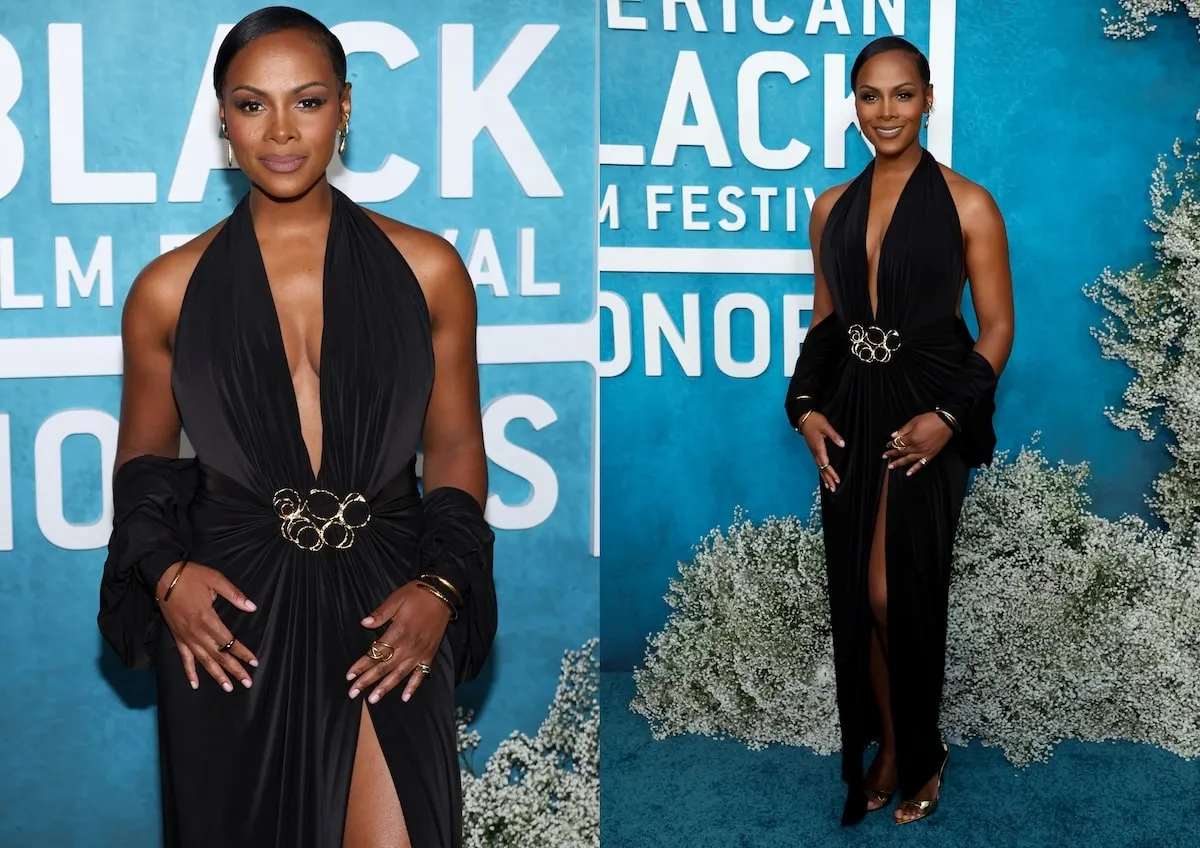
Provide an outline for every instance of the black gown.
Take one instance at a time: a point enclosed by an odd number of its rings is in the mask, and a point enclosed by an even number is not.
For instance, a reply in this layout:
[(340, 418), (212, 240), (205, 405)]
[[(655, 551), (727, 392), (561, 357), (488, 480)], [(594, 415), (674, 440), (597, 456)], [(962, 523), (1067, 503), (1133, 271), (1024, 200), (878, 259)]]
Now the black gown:
[[(341, 845), (362, 709), (368, 708), (415, 846), (442, 848), (461, 845), (461, 793), (453, 694), (456, 681), (448, 639), (444, 639), (431, 675), (406, 704), (399, 688), (373, 706), (349, 697), (345, 674), (379, 633), (362, 627), (360, 620), (400, 585), (416, 576), (421, 512), (414, 462), (434, 375), (430, 319), (418, 280), (391, 241), (364, 212), (335, 188), (323, 271), (324, 327), (320, 353), (321, 466), (315, 474), (305, 445), (283, 337), (246, 198), (202, 255), (186, 291), (175, 335), (172, 384), (184, 428), (196, 451), (200, 482), (190, 509), (190, 559), (220, 570), (258, 606), (247, 614), (218, 598), (217, 614), (260, 660), (251, 689), (226, 693), (199, 667), (199, 691), (190, 688), (166, 627), (157, 630), (160, 753), (166, 845), (171, 848), (334, 848)], [(319, 550), (315, 515), (332, 516), (342, 504), (348, 508), (327, 530)], [(296, 497), (309, 502), (308, 512), (297, 512)]]
[[(874, 161), (847, 188), (831, 209), (820, 243), (820, 265), (833, 299), (834, 312), (809, 331), (785, 402), (792, 425), (809, 407), (821, 411), (844, 440), (844, 450), (827, 440), (828, 457), (841, 481), (835, 492), (820, 488), (842, 745), (842, 777), (850, 785), (843, 820), (853, 824), (867, 811), (863, 787), (863, 750), (878, 734), (880, 724), (869, 675), (869, 650), (873, 621), (868, 592), (869, 557), (883, 484), (888, 484), (886, 519), (887, 658), (901, 797), (910, 798), (936, 773), (943, 756), (938, 720), (942, 690), (952, 547), (971, 467), (990, 462), (996, 439), (991, 427), (995, 379), (988, 361), (973, 350), (974, 340), (958, 312), (964, 274), (964, 236), (953, 200), (937, 161), (926, 151), (901, 193), (879, 250), (876, 279), (877, 309), (871, 314), (866, 239)], [(892, 433), (917, 415), (938, 407), (952, 411), (963, 428), (930, 463), (909, 478), (902, 467), (888, 473), (883, 455)]]

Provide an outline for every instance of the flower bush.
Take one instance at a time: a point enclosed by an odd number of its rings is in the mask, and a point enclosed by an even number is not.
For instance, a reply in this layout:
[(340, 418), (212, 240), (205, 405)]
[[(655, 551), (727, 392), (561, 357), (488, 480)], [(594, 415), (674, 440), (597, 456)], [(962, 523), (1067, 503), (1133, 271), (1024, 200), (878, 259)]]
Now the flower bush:
[[(1123, 272), (1108, 270), (1084, 292), (1109, 313), (1095, 334), (1104, 357), (1124, 361), (1134, 372), (1120, 410), (1105, 410), (1113, 424), (1152, 440), (1165, 430), (1172, 466), (1156, 480), (1149, 504), (1165, 526), (1153, 526), (1133, 516), (1111, 521), (1092, 514), (1086, 491), (1088, 466), (1052, 464), (1033, 443), (1011, 460), (1006, 453), (975, 477), (960, 519), (952, 580), (942, 724), (949, 741), (976, 739), (999, 748), (1017, 765), (1047, 758), (1060, 739), (1149, 742), (1188, 758), (1200, 756), (1200, 443), (1200, 195), (1200, 148), (1178, 142), (1153, 172), (1151, 190), (1154, 261)], [(737, 738), (754, 747), (772, 743), (801, 745), (826, 754), (839, 746), (820, 518), (770, 517), (757, 524), (738, 511), (728, 532), (712, 531), (670, 584), (667, 626), (649, 639), (644, 667), (635, 671), (637, 693), (631, 708), (647, 718), (655, 736), (690, 733)], [(1154, 29), (1153, 17), (1181, 8), (1200, 21), (1200, 0), (1120, 0), (1121, 13), (1105, 16), (1107, 36), (1138, 39)]]
[(480, 742), (478, 734), (470, 729), (471, 714), (460, 710), (458, 720), (458, 746), (463, 762), (463, 848), (599, 848), (599, 722), (597, 640), (592, 639), (578, 651), (569, 651), (564, 654), (557, 690), (544, 722), (533, 738), (516, 731), (501, 743), (480, 774), (473, 767), (473, 756)]
[(1100, 9), (1105, 19), (1105, 34), (1110, 37), (1131, 39), (1143, 37), (1157, 28), (1152, 18), (1177, 11), (1181, 8), (1185, 9), (1189, 16), (1200, 21), (1200, 0), (1117, 0), (1120, 10), (1119, 14), (1110, 14), (1107, 9)]
[(1151, 507), (1170, 527), (1188, 534), (1200, 519), (1200, 394), (1195, 383), (1200, 370), (1200, 202), (1196, 191), (1200, 177), (1197, 166), (1200, 153), (1195, 145), (1185, 146), (1177, 140), (1171, 157), (1161, 156), (1151, 180), (1152, 219), (1147, 224), (1158, 237), (1154, 242), (1155, 262), (1116, 273), (1107, 268), (1099, 280), (1085, 291), (1109, 312), (1102, 329), (1094, 330), (1105, 358), (1124, 360), (1136, 373), (1123, 395), (1124, 409), (1105, 411), (1117, 427), (1138, 431), (1144, 440), (1156, 438), (1160, 425), (1171, 437), (1167, 447), (1175, 463), (1155, 481)]
[[(1134, 517), (1111, 522), (1089, 513), (1086, 466), (1052, 465), (1034, 445), (1010, 460), (1006, 454), (977, 476), (964, 507), (956, 545), (942, 723), (949, 741), (975, 739), (1000, 748), (1017, 765), (1047, 758), (1057, 740), (1128, 739), (1153, 743), (1187, 757), (1200, 755), (1200, 613), (1200, 550), (1168, 531), (1152, 528)], [(819, 518), (815, 513), (808, 519), (770, 517), (757, 524), (740, 513), (727, 533), (712, 532), (671, 584), (667, 599), (673, 611), (664, 630), (650, 638), (644, 667), (635, 672), (637, 694), (631, 708), (647, 718), (656, 737), (685, 733), (736, 738), (754, 747), (775, 743), (804, 746), (825, 754), (839, 749), (832, 653)]]

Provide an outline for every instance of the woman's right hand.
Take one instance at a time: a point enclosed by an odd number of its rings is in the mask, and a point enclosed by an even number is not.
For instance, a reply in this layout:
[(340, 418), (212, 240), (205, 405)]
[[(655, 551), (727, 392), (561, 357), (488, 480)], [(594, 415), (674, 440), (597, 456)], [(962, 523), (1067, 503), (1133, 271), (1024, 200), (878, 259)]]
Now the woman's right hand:
[[(197, 661), (227, 693), (234, 691), (230, 677), (238, 679), (246, 689), (252, 685), (251, 679), (242, 662), (257, 668), (258, 661), (251, 651), (239, 640), (227, 651), (220, 650), (236, 637), (221, 620), (212, 606), (218, 596), (223, 597), (237, 608), (246, 612), (255, 612), (256, 606), (219, 571), (192, 561), (179, 577), (169, 598), (160, 601), (159, 606), (164, 619), (172, 634), (192, 689), (198, 689)], [(167, 569), (158, 582), (156, 598), (163, 598), (183, 563), (176, 563)]]
[(817, 465), (822, 482), (830, 492), (835, 492), (840, 480), (827, 455), (826, 438), (844, 449), (845, 444), (843, 439), (834, 429), (826, 417), (818, 411), (812, 411), (801, 426), (801, 431)]

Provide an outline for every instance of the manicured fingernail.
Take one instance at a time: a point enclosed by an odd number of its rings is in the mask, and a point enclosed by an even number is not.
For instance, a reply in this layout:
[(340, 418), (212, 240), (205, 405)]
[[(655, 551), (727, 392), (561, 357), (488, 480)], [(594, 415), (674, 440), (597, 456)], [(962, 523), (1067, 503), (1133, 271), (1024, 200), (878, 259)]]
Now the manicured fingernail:
[(247, 599), (245, 603), (246, 609), (250, 611), (256, 611), (257, 607), (253, 602)]
[(374, 704), (378, 702), (380, 698), (379, 692), (374, 692), (369, 696), (368, 701), (369, 703)]
[(360, 691), (358, 688), (352, 688), (349, 693), (350, 699), (354, 699), (359, 695)]
[(406, 692), (402, 694), (402, 701), (407, 703), (410, 699), (410, 693)]
[(259, 661), (256, 659), (250, 659), (249, 664), (253, 667), (257, 668), (259, 665)]
[(197, 680), (190, 680), (190, 685), (193, 690), (198, 690), (199, 686), (199, 684)]
[(357, 675), (353, 672), (352, 671), (347, 673), (346, 678), (347, 681), (351, 681), (354, 680)]
[(244, 678), (242, 681), (243, 686), (248, 689), (252, 687), (252, 682), (250, 678)]
[(222, 688), (228, 693), (230, 693), (234, 690), (232, 684), (227, 681), (222, 684)]
[(372, 616), (367, 616), (369, 617), (364, 618), (361, 623), (366, 626), (372, 625), (374, 620)]

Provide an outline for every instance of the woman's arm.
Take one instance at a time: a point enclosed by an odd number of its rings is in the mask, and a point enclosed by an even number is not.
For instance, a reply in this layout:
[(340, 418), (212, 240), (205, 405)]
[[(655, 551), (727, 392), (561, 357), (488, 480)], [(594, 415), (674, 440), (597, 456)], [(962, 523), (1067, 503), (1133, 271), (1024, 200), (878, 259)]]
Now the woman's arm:
[(171, 340), (189, 270), (187, 259), (175, 254), (167, 254), (155, 260), (138, 275), (126, 299), (122, 315), (123, 376), (116, 462), (117, 469), (132, 458), (143, 455), (176, 457), (179, 451), (181, 427), (171, 388)]
[(446, 486), (470, 493), (482, 507), (487, 497), (488, 475), (482, 428), (477, 352), (477, 308), (473, 284), (457, 251), (442, 239), (431, 235), (414, 265), (428, 304), (431, 316), (435, 366), (434, 383), (423, 429), (423, 489), (427, 493)]
[(999, 208), (989, 193), (981, 187), (972, 184), (963, 191), (960, 214), (966, 242), (966, 267), (973, 303), (979, 326), (979, 334), (975, 350), (989, 362), (996, 376), (1002, 372), (1010, 355), (1014, 336), (1015, 324), (1009, 249), (1005, 225)]
[(810, 214), (809, 235), (814, 271), (814, 300), (810, 324), (810, 328), (818, 324), (833, 312), (833, 304), (832, 297), (822, 271), (820, 257), (820, 246), (828, 216), (834, 204), (844, 191), (847, 185), (838, 185), (823, 192), (815, 201)]

